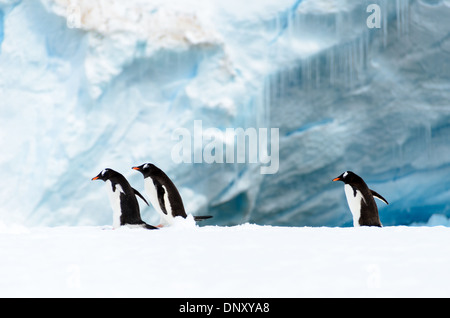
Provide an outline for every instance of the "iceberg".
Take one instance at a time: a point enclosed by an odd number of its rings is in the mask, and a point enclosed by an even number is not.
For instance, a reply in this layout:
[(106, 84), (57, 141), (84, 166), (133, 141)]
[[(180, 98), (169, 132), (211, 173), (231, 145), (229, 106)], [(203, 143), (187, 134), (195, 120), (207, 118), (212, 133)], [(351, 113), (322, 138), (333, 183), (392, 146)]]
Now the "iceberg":
[[(380, 218), (385, 226), (427, 221), (434, 214), (450, 215), (450, 143), (450, 75), (450, 3), (444, 0), (352, 1), (304, 0), (260, 1), (243, 4), (235, 0), (106, 1), (66, 0), (15, 1), (1, 0), (0, 5), (0, 127), (0, 171), (0, 218), (6, 222), (45, 226), (110, 224), (112, 216), (104, 189), (89, 182), (95, 173), (107, 167), (122, 172), (136, 189), (143, 189), (142, 178), (131, 170), (132, 165), (151, 162), (163, 169), (178, 186), (189, 213), (215, 215), (207, 224), (231, 225), (249, 222), (260, 224), (302, 226), (349, 226), (351, 221), (343, 190), (331, 182), (332, 177), (346, 170), (355, 171), (390, 202), (390, 206), (380, 208)], [(172, 133), (180, 128), (194, 133), (194, 121), (201, 121), (205, 131), (209, 128), (223, 132), (213, 135), (227, 145), (226, 128), (279, 129), (279, 170), (273, 174), (260, 174), (261, 163), (181, 163), (170, 160), (176, 141)], [(375, 2), (380, 8), (380, 27), (369, 28), (367, 21), (371, 14), (366, 8)], [(142, 218), (149, 222), (157, 217), (152, 208), (144, 208)]]

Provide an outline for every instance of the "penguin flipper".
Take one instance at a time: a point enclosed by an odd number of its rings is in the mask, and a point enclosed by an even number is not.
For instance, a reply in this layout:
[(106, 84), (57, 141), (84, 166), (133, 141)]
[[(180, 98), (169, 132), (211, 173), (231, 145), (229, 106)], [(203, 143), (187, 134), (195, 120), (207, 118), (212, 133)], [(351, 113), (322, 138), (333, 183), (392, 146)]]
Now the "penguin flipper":
[(389, 205), (389, 204), (385, 198), (384, 198), (379, 194), (375, 191), (370, 189), (371, 192), (374, 197), (384, 202), (385, 204)]
[(168, 214), (167, 211), (165, 201), (165, 192), (166, 194), (164, 187), (159, 183), (155, 183), (156, 188), (157, 192), (158, 199), (160, 207), (163, 213), (166, 215)]
[(146, 200), (136, 189), (132, 188), (135, 194), (136, 195), (138, 196), (149, 206), (148, 202)]

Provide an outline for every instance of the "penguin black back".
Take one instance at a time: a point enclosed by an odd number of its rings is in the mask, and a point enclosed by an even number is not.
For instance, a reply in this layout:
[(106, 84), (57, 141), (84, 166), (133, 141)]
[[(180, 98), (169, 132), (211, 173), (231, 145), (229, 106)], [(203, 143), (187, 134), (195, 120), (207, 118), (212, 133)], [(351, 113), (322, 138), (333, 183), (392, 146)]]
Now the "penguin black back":
[(107, 183), (107, 188), (114, 213), (114, 218), (118, 217), (119, 219), (120, 226), (127, 225), (139, 225), (148, 229), (158, 229), (143, 222), (141, 218), (139, 205), (136, 196), (139, 196), (148, 206), (148, 203), (140, 193), (132, 187), (123, 175), (112, 169), (106, 168), (91, 180), (102, 180)]
[(354, 226), (375, 226), (382, 227), (379, 217), (378, 209), (374, 197), (379, 199), (388, 204), (388, 202), (380, 195), (376, 192), (370, 189), (369, 188), (363, 179), (351, 171), (346, 171), (332, 181), (340, 181), (344, 182), (345, 192), (348, 204), (353, 216)]

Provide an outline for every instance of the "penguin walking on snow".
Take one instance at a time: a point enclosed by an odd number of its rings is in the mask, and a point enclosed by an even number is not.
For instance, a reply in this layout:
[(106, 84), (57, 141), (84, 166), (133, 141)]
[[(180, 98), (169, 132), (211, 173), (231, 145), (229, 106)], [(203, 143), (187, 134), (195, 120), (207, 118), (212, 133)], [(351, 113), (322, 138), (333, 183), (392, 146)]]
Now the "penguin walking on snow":
[(350, 171), (347, 171), (331, 181), (343, 181), (345, 185), (344, 187), (347, 200), (350, 210), (353, 216), (353, 223), (354, 227), (363, 226), (376, 226), (381, 227), (382, 225), (379, 218), (378, 208), (375, 202), (374, 197), (382, 201), (387, 204), (390, 204), (380, 194), (370, 189), (361, 177)]
[[(187, 215), (184, 208), (182, 199), (176, 187), (169, 177), (160, 169), (151, 163), (147, 163), (131, 168), (142, 173), (144, 177), (145, 190), (153, 206), (160, 215), (160, 226), (169, 226), (173, 224), (175, 217), (180, 216), (186, 219)], [(194, 220), (198, 221), (210, 218), (213, 216), (194, 216)]]
[(149, 225), (142, 221), (138, 202), (136, 196), (139, 196), (148, 206), (148, 203), (142, 195), (138, 191), (131, 187), (125, 177), (121, 174), (111, 169), (107, 168), (99, 173), (96, 177), (92, 178), (92, 180), (103, 180), (106, 184), (106, 186), (113, 212), (113, 228), (115, 229), (121, 226), (128, 225), (142, 227), (148, 229), (157, 229), (156, 227)]

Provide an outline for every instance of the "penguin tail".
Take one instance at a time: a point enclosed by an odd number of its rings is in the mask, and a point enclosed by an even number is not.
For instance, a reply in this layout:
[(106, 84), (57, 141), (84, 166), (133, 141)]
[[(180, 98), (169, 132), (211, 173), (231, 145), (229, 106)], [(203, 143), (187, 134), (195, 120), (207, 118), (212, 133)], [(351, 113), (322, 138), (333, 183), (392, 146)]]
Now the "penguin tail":
[(153, 230), (158, 229), (160, 228), (144, 223), (143, 226), (145, 229)]
[(207, 215), (205, 216), (194, 216), (194, 220), (196, 221), (200, 221), (212, 218), (214, 216)]

